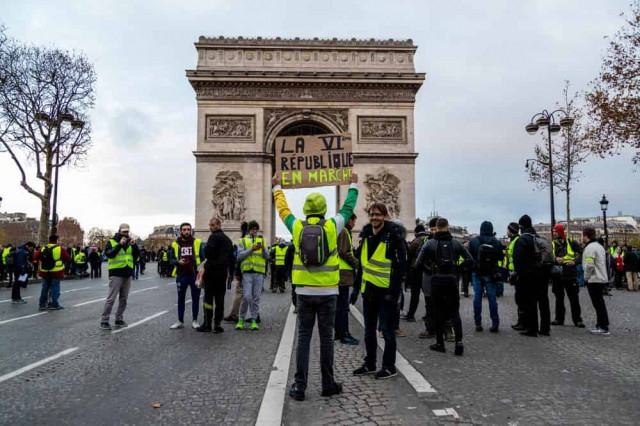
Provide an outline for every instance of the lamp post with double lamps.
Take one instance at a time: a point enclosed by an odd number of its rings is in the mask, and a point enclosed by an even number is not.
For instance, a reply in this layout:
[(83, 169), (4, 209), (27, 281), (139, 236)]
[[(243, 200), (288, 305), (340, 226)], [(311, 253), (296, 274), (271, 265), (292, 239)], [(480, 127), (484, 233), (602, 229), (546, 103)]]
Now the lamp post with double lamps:
[[(525, 130), (531, 135), (535, 135), (541, 128), (546, 127), (548, 135), (548, 162), (536, 161), (548, 167), (550, 199), (551, 227), (555, 226), (554, 186), (553, 173), (553, 161), (552, 140), (551, 138), (553, 133), (558, 133), (563, 128), (569, 128), (573, 125), (574, 121), (564, 110), (558, 109), (550, 113), (546, 109), (541, 112), (536, 114), (531, 118), (531, 122), (525, 126)], [(556, 115), (563, 115), (556, 124)], [(527, 168), (531, 160), (527, 160)]]
[(605, 250), (608, 250), (608, 236), (607, 227), (606, 216), (606, 212), (608, 208), (609, 201), (606, 198), (604, 194), (603, 195), (603, 196), (599, 203), (600, 203), (601, 208), (603, 215), (604, 238), (605, 242)]
[[(57, 234), (57, 226), (58, 222), (57, 209), (57, 200), (59, 181), (59, 171), (60, 165), (59, 160), (61, 140), (61, 134), (62, 124), (66, 122), (70, 123), (71, 128), (80, 131), (84, 126), (84, 121), (76, 119), (72, 113), (59, 111), (54, 117), (50, 116), (46, 113), (40, 112), (35, 114), (35, 119), (44, 124), (52, 130), (55, 130), (55, 135), (52, 143), (55, 147), (56, 151), (56, 158), (55, 163), (56, 165), (54, 183), (53, 206), (51, 221), (51, 229), (50, 234)], [(80, 132), (79, 131), (78, 136), (79, 138)]]

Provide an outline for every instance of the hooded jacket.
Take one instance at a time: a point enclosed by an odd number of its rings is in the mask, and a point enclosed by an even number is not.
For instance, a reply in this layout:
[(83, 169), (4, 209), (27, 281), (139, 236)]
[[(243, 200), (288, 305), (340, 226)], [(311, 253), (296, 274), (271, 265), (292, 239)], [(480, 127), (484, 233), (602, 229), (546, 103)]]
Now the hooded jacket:
[(480, 230), (480, 235), (470, 240), (469, 247), (469, 252), (473, 258), (475, 263), (477, 260), (478, 250), (480, 245), (487, 244), (493, 246), (499, 250), (504, 250), (504, 247), (501, 242), (496, 239), (494, 235), (494, 229), (492, 223), (488, 221), (484, 221), (481, 225)]

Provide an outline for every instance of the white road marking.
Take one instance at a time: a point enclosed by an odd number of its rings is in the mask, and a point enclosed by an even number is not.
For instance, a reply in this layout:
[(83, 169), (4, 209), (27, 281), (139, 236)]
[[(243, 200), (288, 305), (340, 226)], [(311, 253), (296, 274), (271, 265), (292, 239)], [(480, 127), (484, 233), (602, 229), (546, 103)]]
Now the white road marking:
[(153, 286), (155, 287), (150, 287), (141, 289), (131, 292), (131, 294), (137, 293), (148, 290), (153, 289), (155, 289), (159, 287), (157, 286)]
[(44, 311), (46, 312), (41, 312), (34, 314), (29, 315), (21, 317), (13, 318), (8, 320), (0, 321), (0, 325), (1, 325), (12, 322), (37, 316), (47, 314), (48, 312)]
[(256, 425), (280, 426), (282, 422), (282, 416), (289, 369), (296, 328), (296, 317), (293, 313), (294, 307), (291, 305), (287, 318), (280, 342), (262, 401), (256, 422)]
[(446, 408), (444, 409), (436, 409), (432, 410), (435, 415), (438, 416), (453, 416), (455, 420), (459, 420), (461, 418), (460, 417), (454, 408)]
[(83, 288), (74, 289), (63, 291), (62, 290), (61, 294), (73, 292), (79, 291), (87, 289), (91, 289), (93, 287), (81, 287)]
[(116, 329), (111, 332), (112, 334), (121, 332), (125, 330), (130, 329), (155, 318), (165, 314), (169, 312), (170, 311), (162, 311), (151, 316), (138, 321), (131, 324), (127, 327), (121, 328)]
[[(10, 302), (13, 300), (11, 299), (7, 299), (5, 300), (1, 300), (0, 303), (3, 303)], [(25, 297), (22, 297), (22, 299), (29, 299), (35, 297), (33, 296), (29, 296)]]
[[(406, 359), (398, 350), (396, 353), (396, 368), (401, 372), (416, 391), (418, 393), (433, 393), (437, 392), (421, 373), (418, 372)], [(350, 312), (359, 323), (364, 327), (364, 320), (362, 315), (355, 306), (351, 305), (350, 308)], [(384, 349), (384, 340), (378, 336), (377, 339), (379, 347)]]
[(0, 383), (10, 379), (19, 375), (23, 373), (38, 367), (42, 365), (74, 352), (80, 348), (75, 347), (67, 349), (59, 353), (16, 370), (16, 371), (0, 376)]
[(99, 302), (106, 300), (106, 296), (105, 298), (102, 298), (89, 301), (80, 303), (72, 306), (75, 307), (83, 306), (85, 305), (94, 303)]

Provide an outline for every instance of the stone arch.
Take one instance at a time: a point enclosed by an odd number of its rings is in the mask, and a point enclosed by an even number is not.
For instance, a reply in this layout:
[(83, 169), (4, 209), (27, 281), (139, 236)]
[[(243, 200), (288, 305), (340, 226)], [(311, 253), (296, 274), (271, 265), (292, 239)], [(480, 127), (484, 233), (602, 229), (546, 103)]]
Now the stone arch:
[(308, 122), (315, 122), (327, 128), (331, 133), (336, 134), (343, 133), (339, 125), (329, 116), (320, 112), (298, 111), (293, 111), (290, 113), (286, 114), (279, 118), (277, 122), (266, 131), (264, 139), (265, 143), (264, 149), (266, 154), (272, 154), (275, 138), (288, 126), (297, 122), (305, 121)]

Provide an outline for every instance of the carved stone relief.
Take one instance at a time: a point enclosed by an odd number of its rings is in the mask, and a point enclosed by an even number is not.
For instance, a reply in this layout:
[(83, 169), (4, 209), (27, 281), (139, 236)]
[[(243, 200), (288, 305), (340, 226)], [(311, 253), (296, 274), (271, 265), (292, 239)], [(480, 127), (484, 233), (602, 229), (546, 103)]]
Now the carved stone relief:
[(206, 116), (206, 140), (214, 142), (217, 141), (244, 141), (253, 142), (255, 134), (254, 128), (255, 126), (255, 116)]
[(215, 184), (213, 188), (213, 196), (212, 200), (214, 216), (222, 221), (240, 221), (244, 220), (245, 212), (245, 186), (241, 174), (237, 171), (221, 171), (217, 174)]
[(373, 174), (366, 174), (364, 182), (367, 189), (365, 211), (368, 206), (374, 203), (384, 203), (387, 207), (391, 218), (397, 218), (400, 213), (400, 206), (398, 201), (400, 194), (400, 179), (385, 168), (381, 167)]
[(406, 143), (406, 117), (358, 117), (359, 129), (359, 143)]

